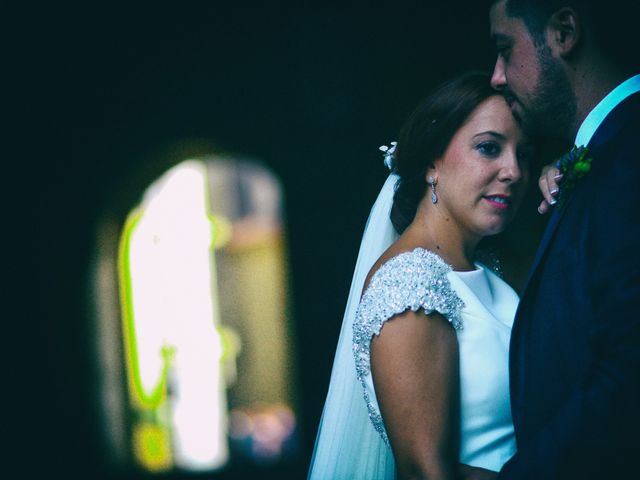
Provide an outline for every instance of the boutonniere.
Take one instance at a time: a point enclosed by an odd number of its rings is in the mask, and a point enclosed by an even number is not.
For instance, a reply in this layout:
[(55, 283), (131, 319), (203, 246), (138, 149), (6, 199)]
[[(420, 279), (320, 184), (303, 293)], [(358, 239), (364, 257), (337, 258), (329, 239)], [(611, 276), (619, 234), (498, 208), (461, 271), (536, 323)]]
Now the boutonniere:
[(570, 192), (574, 189), (577, 184), (591, 169), (592, 158), (588, 155), (589, 153), (588, 148), (584, 146), (574, 146), (570, 151), (562, 156), (556, 161), (555, 165), (562, 175), (560, 183), (560, 204), (562, 204)]

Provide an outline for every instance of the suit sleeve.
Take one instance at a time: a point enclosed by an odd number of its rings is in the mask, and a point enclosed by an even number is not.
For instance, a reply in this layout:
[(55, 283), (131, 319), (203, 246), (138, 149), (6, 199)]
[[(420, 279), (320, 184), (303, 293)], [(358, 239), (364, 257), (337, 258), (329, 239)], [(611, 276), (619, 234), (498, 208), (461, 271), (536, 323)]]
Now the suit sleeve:
[(616, 472), (624, 472), (640, 458), (640, 379), (640, 223), (637, 219), (640, 205), (640, 151), (623, 145), (610, 149), (612, 159), (598, 179), (598, 190), (594, 192), (588, 214), (586, 262), (590, 262), (589, 285), (593, 319), (587, 325), (591, 360), (587, 373), (567, 401), (533, 438), (529, 439), (505, 465), (499, 475), (502, 480), (588, 478), (620, 478)]

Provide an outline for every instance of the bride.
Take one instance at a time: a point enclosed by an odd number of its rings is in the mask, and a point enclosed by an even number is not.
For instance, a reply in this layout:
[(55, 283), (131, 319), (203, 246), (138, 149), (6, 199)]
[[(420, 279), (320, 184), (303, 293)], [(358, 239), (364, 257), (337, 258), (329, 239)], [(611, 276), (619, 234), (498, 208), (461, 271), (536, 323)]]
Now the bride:
[(471, 71), (446, 82), (419, 104), (402, 129), (398, 142), (386, 150), (385, 161), (392, 171), (371, 211), (362, 241), (339, 340), (327, 396), (308, 477), (313, 480), (418, 478), (457, 479), (459, 463), (472, 466), (465, 473), (490, 475), (512, 456), (516, 449), (509, 402), (508, 349), (511, 327), (518, 301), (515, 291), (490, 269), (476, 260), (476, 248), (481, 238), (501, 232), (517, 211), (528, 181), (530, 149), (504, 98), (491, 88), (488, 75)]

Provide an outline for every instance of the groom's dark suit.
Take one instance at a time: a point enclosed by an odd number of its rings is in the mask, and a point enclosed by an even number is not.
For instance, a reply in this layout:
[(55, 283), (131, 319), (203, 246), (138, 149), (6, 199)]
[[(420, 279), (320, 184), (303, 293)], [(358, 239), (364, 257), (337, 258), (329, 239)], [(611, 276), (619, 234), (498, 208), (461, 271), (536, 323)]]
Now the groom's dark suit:
[(640, 478), (640, 311), (640, 121), (640, 93), (636, 93), (617, 106), (598, 128), (588, 147), (593, 161), (591, 170), (568, 195), (565, 202), (557, 207), (549, 221), (521, 299), (511, 338), (510, 369), (512, 408), (518, 452), (504, 467), (499, 479), (613, 479)]

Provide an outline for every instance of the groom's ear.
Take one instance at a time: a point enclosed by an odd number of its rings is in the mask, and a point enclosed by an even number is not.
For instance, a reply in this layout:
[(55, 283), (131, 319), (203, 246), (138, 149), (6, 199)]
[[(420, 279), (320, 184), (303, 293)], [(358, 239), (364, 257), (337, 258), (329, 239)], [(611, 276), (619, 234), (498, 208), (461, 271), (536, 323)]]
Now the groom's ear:
[(568, 7), (563, 7), (552, 14), (547, 24), (546, 35), (547, 44), (555, 55), (564, 58), (568, 57), (575, 52), (576, 47), (580, 43), (582, 34), (582, 28), (580, 20), (575, 10)]

